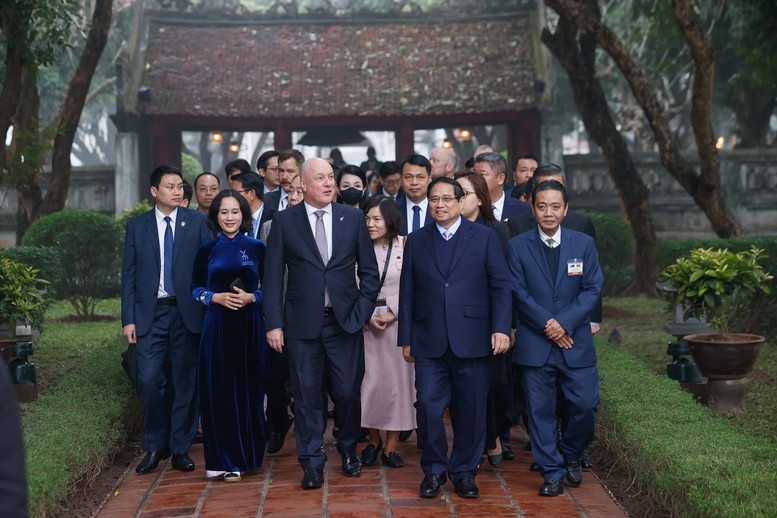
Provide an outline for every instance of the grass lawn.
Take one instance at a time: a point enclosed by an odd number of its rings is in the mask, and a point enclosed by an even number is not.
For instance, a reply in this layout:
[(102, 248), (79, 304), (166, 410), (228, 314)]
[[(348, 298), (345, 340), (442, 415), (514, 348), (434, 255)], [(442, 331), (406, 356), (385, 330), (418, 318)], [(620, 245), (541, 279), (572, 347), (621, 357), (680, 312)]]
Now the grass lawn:
[[(632, 354), (645, 364), (649, 369), (664, 375), (666, 366), (672, 359), (666, 352), (667, 343), (676, 339), (662, 330), (663, 326), (672, 316), (667, 312), (665, 300), (642, 297), (614, 297), (604, 299), (604, 322), (602, 334), (606, 338), (616, 327), (621, 336), (622, 342), (619, 348)], [(746, 434), (763, 437), (777, 444), (777, 337), (767, 337), (767, 342), (762, 346), (757, 362), (748, 377), (750, 382), (748, 395), (746, 400), (747, 412), (740, 414), (732, 414), (720, 417), (730, 421)]]

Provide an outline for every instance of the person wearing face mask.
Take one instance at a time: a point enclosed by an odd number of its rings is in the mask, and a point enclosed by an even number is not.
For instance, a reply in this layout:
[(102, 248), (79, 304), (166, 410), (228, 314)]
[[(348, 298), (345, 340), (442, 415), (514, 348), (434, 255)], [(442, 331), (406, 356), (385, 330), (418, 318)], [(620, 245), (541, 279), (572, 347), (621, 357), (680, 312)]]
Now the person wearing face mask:
[(366, 176), (363, 170), (359, 166), (349, 164), (341, 167), (338, 173), (337, 178), (338, 195), (337, 202), (351, 207), (359, 208), (363, 199), (366, 185)]

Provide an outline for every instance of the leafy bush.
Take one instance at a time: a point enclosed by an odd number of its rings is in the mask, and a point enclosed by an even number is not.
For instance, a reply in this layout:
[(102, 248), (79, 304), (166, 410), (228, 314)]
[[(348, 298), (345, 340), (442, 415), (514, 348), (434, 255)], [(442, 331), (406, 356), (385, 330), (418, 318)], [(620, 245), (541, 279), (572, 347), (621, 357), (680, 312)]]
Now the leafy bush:
[(49, 305), (49, 300), (43, 294), (42, 289), (47, 283), (37, 277), (38, 270), (28, 265), (3, 257), (0, 261), (0, 324), (9, 326), (12, 330), (18, 321), (22, 320), (38, 328), (42, 325), (44, 315)]
[(617, 457), (616, 463), (624, 463), (655, 501), (667, 508), (672, 516), (772, 516), (777, 506), (777, 494), (772, 477), (763, 475), (774, 473), (777, 468), (773, 442), (739, 432), (729, 423), (712, 415), (708, 409), (697, 404), (689, 393), (678, 389), (675, 381), (651, 372), (636, 358), (605, 343), (600, 339), (597, 346), (601, 388), (598, 436)]
[(0, 258), (5, 257), (12, 260), (32, 267), (38, 271), (38, 277), (49, 282), (49, 284), (46, 288), (50, 296), (56, 296), (53, 287), (60, 284), (65, 273), (62, 263), (61, 257), (58, 250), (52, 247), (22, 246), (12, 248), (4, 249), (0, 249)]
[(129, 220), (137, 216), (147, 212), (151, 210), (152, 206), (149, 201), (145, 199), (133, 207), (132, 207), (123, 211), (116, 219), (122, 230), (124, 230)]
[(78, 315), (93, 315), (96, 304), (98, 299), (118, 294), (119, 288), (121, 230), (117, 222), (111, 217), (95, 212), (68, 210), (53, 213), (43, 217), (33, 223), (25, 234), (22, 244), (26, 246), (49, 246), (57, 249), (65, 266), (65, 275), (54, 287), (58, 297), (68, 300), (74, 307)]
[(621, 217), (603, 213), (593, 212), (586, 212), (592, 219), (596, 230), (598, 255), (604, 279), (603, 292), (604, 297), (623, 293), (634, 282), (635, 274), (632, 259), (634, 248), (634, 242), (630, 226)]
[(195, 178), (203, 171), (202, 165), (200, 163), (195, 157), (187, 153), (182, 153), (181, 158), (182, 166), (181, 171), (185, 180), (193, 187)]

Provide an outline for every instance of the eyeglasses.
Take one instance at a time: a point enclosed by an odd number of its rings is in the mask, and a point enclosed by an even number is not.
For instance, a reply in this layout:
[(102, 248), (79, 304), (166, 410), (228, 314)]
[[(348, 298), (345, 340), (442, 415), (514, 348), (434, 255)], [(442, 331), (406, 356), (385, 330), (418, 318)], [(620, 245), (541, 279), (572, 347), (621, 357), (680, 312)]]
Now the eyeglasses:
[(429, 197), (429, 202), (433, 204), (438, 204), (442, 201), (446, 205), (458, 200), (460, 198), (458, 198), (454, 196), (450, 196), (446, 195), (446, 196), (439, 197), (441, 196), (433, 196)]
[(476, 194), (472, 191), (463, 191), (463, 195), (462, 198), (465, 198), (471, 194)]

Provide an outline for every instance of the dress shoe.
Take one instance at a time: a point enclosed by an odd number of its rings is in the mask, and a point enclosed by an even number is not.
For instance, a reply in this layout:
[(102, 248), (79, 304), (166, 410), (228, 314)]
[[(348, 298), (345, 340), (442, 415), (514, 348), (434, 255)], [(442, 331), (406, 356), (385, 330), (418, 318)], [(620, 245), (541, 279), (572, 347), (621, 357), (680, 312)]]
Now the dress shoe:
[(464, 498), (479, 498), (479, 489), (475, 483), (473, 475), (467, 475), (455, 484), (455, 491), (458, 496)]
[(146, 455), (136, 468), (136, 473), (141, 474), (146, 474), (154, 471), (158, 466), (161, 461), (170, 457), (170, 453), (169, 449), (165, 449), (148, 452)]
[(316, 489), (322, 487), (324, 481), (323, 468), (306, 468), (301, 482), (301, 487), (304, 489)]
[(538, 472), (540, 471), (540, 467), (538, 463), (533, 461), (529, 468), (531, 472), (532, 471)]
[(188, 456), (185, 452), (184, 454), (176, 454), (172, 455), (172, 459), (171, 464), (174, 469), (186, 472), (195, 470), (195, 464), (193, 460)]
[(223, 478), (225, 482), (238, 482), (242, 479), (242, 475), (241, 472), (228, 472), (224, 473)]
[(387, 455), (381, 453), (381, 458), (382, 464), (388, 467), (393, 468), (399, 468), (404, 466), (404, 462), (402, 458), (395, 452), (391, 452)]
[(283, 447), (287, 433), (293, 422), (293, 418), (289, 417), (284, 424), (281, 425), (278, 430), (274, 430), (271, 434), (266, 447), (267, 453), (274, 454), (278, 452)]
[(579, 460), (580, 460), (580, 464), (583, 471), (592, 471), (593, 464), (588, 451), (586, 449), (581, 456)]
[(382, 450), (383, 446), (382, 439), (380, 439), (378, 445), (368, 444), (362, 452), (361, 457), (361, 463), (366, 466), (370, 466), (374, 465), (377, 460), (378, 455)]
[(345, 475), (349, 477), (359, 477), (361, 474), (361, 462), (359, 456), (353, 451), (342, 455), (342, 470)]
[(505, 441), (501, 441), (502, 451), (502, 456), (504, 460), (511, 461), (515, 459), (515, 455), (509, 444), (509, 441)]
[(194, 444), (201, 444), (203, 441), (203, 437), (202, 432), (198, 430), (195, 434), (195, 435), (192, 442)]
[(444, 474), (439, 475), (431, 474), (426, 474), (420, 486), (419, 495), (424, 498), (430, 498), (435, 496), (440, 493), (442, 485), (446, 483), (448, 477)]
[(503, 453), (502, 453), (494, 455), (488, 454), (487, 455), (488, 462), (493, 468), (498, 469), (503, 459)]
[(582, 471), (581, 464), (578, 460), (574, 461), (567, 461), (567, 471), (566, 480), (570, 486), (575, 487), (579, 487), (582, 482)]
[(540, 496), (559, 496), (563, 494), (563, 481), (559, 479), (552, 479), (544, 482), (540, 488), (539, 493)]
[(400, 442), (404, 442), (412, 435), (413, 431), (412, 429), (410, 430), (401, 431), (399, 435), (398, 440)]

